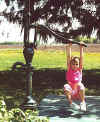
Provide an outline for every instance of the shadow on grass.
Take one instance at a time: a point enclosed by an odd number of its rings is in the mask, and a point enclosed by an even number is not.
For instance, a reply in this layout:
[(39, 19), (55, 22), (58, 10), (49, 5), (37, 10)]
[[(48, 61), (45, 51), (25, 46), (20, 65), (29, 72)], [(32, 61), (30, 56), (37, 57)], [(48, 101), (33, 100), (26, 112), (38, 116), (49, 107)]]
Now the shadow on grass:
[[(48, 69), (34, 70), (33, 73), (33, 88), (53, 88), (51, 89), (63, 88), (63, 86), (66, 82), (65, 77), (66, 71), (64, 70), (59, 69), (61, 68), (57, 69), (59, 68), (55, 69)], [(23, 89), (25, 88), (25, 84), (27, 75), (25, 72), (18, 71), (12, 72), (14, 71), (0, 71), (0, 84), (3, 85), (13, 88), (19, 88)], [(93, 70), (84, 70), (83, 73), (83, 82), (87, 88), (96, 88), (96, 89), (100, 87), (100, 70), (96, 70), (97, 69)]]

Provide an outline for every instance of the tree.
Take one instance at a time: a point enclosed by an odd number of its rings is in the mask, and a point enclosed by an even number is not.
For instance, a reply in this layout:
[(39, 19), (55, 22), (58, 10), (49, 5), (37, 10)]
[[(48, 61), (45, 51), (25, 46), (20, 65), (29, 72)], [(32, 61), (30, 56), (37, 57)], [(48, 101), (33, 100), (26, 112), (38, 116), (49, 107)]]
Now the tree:
[[(67, 39), (72, 38), (74, 38), (80, 35), (87, 35), (89, 38), (93, 30), (97, 30), (97, 37), (100, 38), (100, 5), (99, 7), (100, 3), (98, 0), (17, 0), (17, 2), (19, 9), (16, 13), (15, 10), (14, 6), (12, 6), (10, 13), (6, 13), (6, 11), (3, 13), (7, 19), (11, 22), (17, 22), (22, 25), (22, 29), (23, 27), (25, 32), (26, 19), (27, 20), (31, 21), (29, 23), (28, 21), (30, 27), (34, 28), (36, 32), (36, 34), (40, 34), (43, 39), (43, 41), (46, 41), (48, 36), (50, 37), (53, 35), (45, 28), (43, 28), (43, 24), (44, 25), (51, 29), (58, 34), (59, 34), (67, 38)], [(80, 22), (80, 26), (74, 29), (73, 26), (73, 21), (76, 20), (79, 24)], [(11, 1), (13, 2), (16, 0), (5, 0), (6, 4), (9, 6)], [(40, 20), (43, 20), (42, 26), (40, 26), (38, 27), (42, 29), (38, 29), (37, 30), (39, 23), (40, 25)], [(36, 27), (31, 25), (37, 25), (37, 29)], [(24, 36), (24, 42), (26, 39), (25, 38)], [(34, 44), (35, 42), (36, 40), (34, 40)], [(34, 36), (35, 38), (36, 39), (36, 36)], [(57, 42), (59, 40), (58, 38)], [(23, 9), (22, 7), (23, 5)]]

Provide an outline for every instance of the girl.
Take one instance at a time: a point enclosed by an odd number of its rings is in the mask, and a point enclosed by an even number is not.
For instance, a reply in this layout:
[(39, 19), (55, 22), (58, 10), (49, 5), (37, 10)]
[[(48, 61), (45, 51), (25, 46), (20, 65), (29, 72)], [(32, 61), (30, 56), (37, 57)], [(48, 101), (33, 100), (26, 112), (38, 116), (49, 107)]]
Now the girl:
[(80, 45), (80, 58), (78, 57), (71, 57), (71, 48), (72, 44), (70, 42), (67, 48), (67, 69), (66, 76), (67, 84), (64, 85), (64, 88), (65, 94), (68, 99), (69, 103), (71, 107), (75, 107), (75, 106), (72, 101), (74, 97), (75, 99), (78, 98), (81, 100), (80, 105), (80, 110), (85, 111), (86, 111), (85, 95), (85, 88), (83, 84), (81, 83), (82, 79), (82, 75), (83, 63), (83, 47), (84, 46)]

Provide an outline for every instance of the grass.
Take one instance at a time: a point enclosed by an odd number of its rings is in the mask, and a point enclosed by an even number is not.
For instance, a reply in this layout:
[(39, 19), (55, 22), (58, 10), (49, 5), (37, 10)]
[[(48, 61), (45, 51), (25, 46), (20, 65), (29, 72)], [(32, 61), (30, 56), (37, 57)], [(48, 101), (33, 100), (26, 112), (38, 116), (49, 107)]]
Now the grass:
[[(35, 68), (36, 66), (36, 69), (51, 68), (60, 68), (66, 70), (66, 52), (64, 51), (59, 50), (57, 51), (36, 51), (36, 53), (34, 57), (34, 61), (33, 64)], [(100, 63), (100, 59), (99, 56), (100, 58), (100, 53), (85, 53), (84, 56), (84, 69), (87, 70), (100, 69), (100, 65), (99, 61)], [(78, 55), (79, 57), (79, 53), (77, 52), (75, 52), (71, 55)]]
[(66, 63), (66, 56), (65, 52), (61, 51), (39, 51), (41, 50), (35, 52), (37, 53), (35, 54), (33, 64), (36, 69), (40, 69), (51, 68), (58, 68), (65, 69), (66, 65), (65, 67)]
[(1, 49), (0, 52), (0, 71), (11, 70), (12, 65), (16, 62), (19, 61), (24, 62), (24, 58), (23, 55), (22, 50), (14, 49)]
[[(33, 96), (35, 96), (37, 101), (38, 101), (38, 104), (42, 98), (46, 95), (50, 93), (57, 94), (63, 94), (63, 90), (62, 89), (65, 82), (65, 73), (67, 68), (66, 67), (66, 53), (65, 51), (57, 50), (45, 50), (43, 51), (39, 50), (35, 50), (35, 54), (33, 58), (32, 64), (34, 68), (33, 79)], [(12, 73), (11, 68), (14, 63), (19, 61), (25, 63), (25, 62), (22, 49), (0, 49), (0, 92), (0, 96), (4, 96), (6, 100), (8, 106), (10, 107), (10, 105), (17, 106), (22, 102), (24, 97), (25, 97), (25, 84), (26, 76), (25, 72), (19, 72), (21, 71), (13, 72)], [(86, 94), (89, 95), (100, 95), (100, 80), (99, 82), (100, 76), (100, 53), (85, 53), (84, 56), (84, 64), (83, 77), (83, 81), (86, 87)], [(73, 55), (79, 55), (79, 53), (77, 52), (73, 52)]]
[(89, 70), (100, 69), (100, 60), (99, 56), (100, 58), (100, 53), (86, 53), (84, 57), (84, 63), (85, 61), (84, 65), (84, 69)]
[[(34, 67), (34, 68), (38, 70), (48, 68), (46, 69), (58, 68), (64, 70), (66, 70), (66, 52), (64, 51), (58, 50), (54, 51), (56, 50), (50, 50), (52, 51), (48, 50), (49, 51), (45, 50), (43, 51), (39, 50), (35, 50), (35, 55), (34, 55), (32, 64)], [(25, 62), (22, 49), (1, 49), (0, 52), (0, 71), (9, 70), (10, 70), (13, 64), (18, 61), (20, 62), (24, 62), (25, 64)], [(84, 70), (89, 70), (100, 69), (100, 60), (99, 56), (100, 58), (100, 53), (85, 53), (84, 56)], [(79, 55), (79, 53), (77, 52), (75, 52), (71, 55)]]

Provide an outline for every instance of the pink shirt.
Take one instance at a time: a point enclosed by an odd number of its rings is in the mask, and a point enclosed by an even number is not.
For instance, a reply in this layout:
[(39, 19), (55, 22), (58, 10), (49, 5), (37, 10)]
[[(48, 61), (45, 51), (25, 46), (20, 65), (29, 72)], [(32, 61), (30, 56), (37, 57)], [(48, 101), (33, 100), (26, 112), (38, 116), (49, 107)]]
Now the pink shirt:
[(66, 80), (71, 82), (72, 84), (77, 83), (82, 81), (82, 71), (79, 70), (81, 69), (73, 70), (70, 68), (66, 73)]

